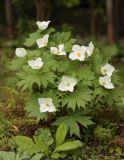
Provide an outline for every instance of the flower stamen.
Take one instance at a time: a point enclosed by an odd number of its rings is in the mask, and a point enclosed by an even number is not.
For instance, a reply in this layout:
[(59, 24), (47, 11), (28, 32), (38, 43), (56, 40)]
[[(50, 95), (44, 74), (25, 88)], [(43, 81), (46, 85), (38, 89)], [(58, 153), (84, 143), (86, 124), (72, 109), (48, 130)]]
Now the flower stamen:
[(76, 53), (77, 57), (81, 57), (81, 53), (79, 52)]

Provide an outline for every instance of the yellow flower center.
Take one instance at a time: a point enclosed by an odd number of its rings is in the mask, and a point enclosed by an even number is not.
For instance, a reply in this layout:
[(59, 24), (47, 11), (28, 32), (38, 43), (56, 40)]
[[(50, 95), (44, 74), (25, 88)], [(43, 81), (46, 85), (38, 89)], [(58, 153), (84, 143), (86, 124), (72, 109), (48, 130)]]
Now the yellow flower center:
[(44, 42), (44, 46), (47, 46), (47, 42)]
[(81, 53), (79, 52), (76, 53), (77, 57), (81, 57)]
[(106, 82), (103, 82), (103, 85), (106, 85)]
[(46, 108), (48, 109), (49, 108), (49, 104), (47, 102), (46, 104)]
[(70, 86), (70, 83), (68, 81), (67, 86)]
[(105, 74), (107, 71), (107, 69), (104, 69)]

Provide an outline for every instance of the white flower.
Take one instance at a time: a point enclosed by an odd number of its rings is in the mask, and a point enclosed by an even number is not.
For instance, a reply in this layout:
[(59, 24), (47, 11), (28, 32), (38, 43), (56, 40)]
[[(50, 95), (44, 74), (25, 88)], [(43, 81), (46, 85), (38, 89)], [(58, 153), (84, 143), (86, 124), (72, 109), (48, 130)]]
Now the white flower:
[(86, 47), (77, 45), (73, 45), (72, 49), (73, 53), (72, 51), (69, 55), (69, 58), (72, 60), (77, 60), (75, 59), (82, 61), (84, 61), (85, 57)]
[(77, 80), (76, 79), (65, 76), (63, 76), (61, 81), (58, 87), (58, 90), (63, 91), (68, 91), (73, 92), (74, 88), (74, 87), (77, 83)]
[[(94, 44), (91, 42), (90, 42), (88, 47), (86, 47), (86, 49), (87, 57), (91, 56), (93, 52), (94, 48)], [(85, 47), (85, 46), (84, 45), (84, 47)]]
[(23, 48), (16, 48), (15, 53), (18, 57), (25, 57), (27, 54), (26, 50)]
[(49, 35), (47, 35), (49, 34), (45, 35), (41, 38), (39, 38), (36, 42), (39, 48), (41, 48), (47, 46)]
[(47, 29), (49, 24), (51, 21), (41, 21), (43, 22), (37, 21), (36, 23), (39, 29), (43, 30)]
[(64, 44), (60, 44), (59, 46), (58, 44), (58, 48), (56, 47), (51, 47), (50, 50), (52, 54), (59, 55), (66, 55), (65, 51), (64, 50)]
[(29, 66), (33, 69), (39, 69), (43, 66), (44, 62), (43, 63), (42, 58), (39, 57), (34, 60), (29, 60), (28, 62)]
[(101, 71), (103, 75), (106, 75), (111, 76), (113, 72), (115, 69), (111, 64), (106, 63), (105, 65), (101, 67)]
[(103, 77), (99, 77), (99, 81), (100, 85), (105, 87), (107, 89), (113, 89), (114, 87), (114, 86), (111, 82), (111, 77), (107, 75)]
[(38, 102), (40, 106), (40, 112), (55, 112), (56, 110), (56, 109), (52, 101), (52, 98), (38, 98)]

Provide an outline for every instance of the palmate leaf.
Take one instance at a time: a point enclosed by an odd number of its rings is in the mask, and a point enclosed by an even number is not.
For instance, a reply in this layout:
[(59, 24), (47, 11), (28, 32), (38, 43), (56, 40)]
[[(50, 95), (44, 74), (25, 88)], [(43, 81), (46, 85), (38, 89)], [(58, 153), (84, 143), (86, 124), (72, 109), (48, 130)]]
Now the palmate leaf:
[(43, 119), (47, 119), (48, 117), (48, 113), (44, 112), (46, 113), (41, 113), (39, 109), (39, 107), (40, 107), (38, 103), (38, 99), (40, 96), (40, 94), (34, 94), (36, 95), (32, 95), (29, 99), (25, 107), (25, 109), (28, 113), (28, 116), (33, 118), (37, 118), (36, 119), (38, 122), (41, 118), (41, 121)]
[(104, 63), (103, 57), (99, 50), (96, 48), (94, 51), (93, 55), (91, 57), (91, 63), (90, 61), (91, 65), (91, 71), (92, 69), (94, 73), (95, 72), (97, 74), (101, 74), (101, 67), (102, 63)]
[(80, 136), (80, 132), (78, 123), (79, 124), (80, 124), (84, 126), (84, 127), (88, 127), (86, 126), (90, 125), (94, 123), (90, 120), (91, 118), (92, 117), (85, 116), (80, 112), (77, 112), (73, 113), (63, 117), (59, 117), (53, 124), (54, 125), (66, 124), (68, 129), (69, 129), (71, 137), (73, 134), (74, 134), (78, 136), (79, 138)]
[(39, 76), (37, 75), (31, 75), (31, 74), (26, 76), (26, 73), (25, 76), (22, 80), (17, 83), (17, 85), (20, 89), (20, 86), (22, 91), (29, 89), (31, 92), (33, 84), (36, 83), (40, 88), (41, 84), (41, 81)]
[(76, 40), (72, 38), (71, 37), (71, 32), (61, 32), (63, 33), (58, 32), (56, 33), (51, 36), (51, 40), (50, 45), (51, 47), (61, 44), (65, 44), (65, 50), (66, 52), (70, 52), (72, 47), (72, 43), (73, 45)]
[(95, 79), (95, 78), (94, 74), (87, 65), (85, 65), (81, 67), (76, 71), (78, 72), (76, 72), (78, 77), (80, 77), (78, 78), (82, 80), (91, 81)]
[(121, 92), (119, 88), (115, 88), (111, 90), (105, 89), (105, 88), (101, 86), (97, 88), (95, 88), (94, 94), (95, 96), (99, 96), (99, 97), (104, 99), (104, 101), (103, 102), (107, 103), (109, 106), (119, 102), (121, 101)]
[[(42, 37), (43, 37), (43, 35), (48, 34), (49, 34), (55, 31), (53, 28), (51, 28), (49, 29), (44, 31), (40, 30), (37, 30), (37, 31), (30, 34), (29, 33), (29, 38), (26, 38), (24, 45), (28, 47), (30, 47), (36, 43), (36, 40)], [(41, 34), (42, 31), (42, 35)]]
[(78, 80), (81, 81), (82, 84), (88, 86), (92, 86), (93, 84), (93, 80), (95, 79), (95, 75), (94, 74), (87, 65), (85, 65), (78, 67), (78, 69), (77, 70), (73, 70), (74, 72), (72, 73), (74, 73), (77, 78), (78, 76)]
[(53, 34), (51, 38), (52, 41), (56, 42), (56, 44), (59, 44), (67, 42), (71, 35), (71, 32), (65, 32), (59, 33), (61, 32), (57, 32)]
[(83, 86), (83, 85), (79, 87), (74, 90), (73, 92), (68, 94), (68, 95), (63, 96), (62, 102), (62, 106), (66, 106), (67, 104), (67, 107), (73, 109), (71, 110), (75, 110), (77, 108), (75, 107), (82, 108), (80, 107), (85, 108), (88, 103), (91, 102), (92, 98), (91, 93), (92, 95), (92, 91), (86, 86)]
[(114, 83), (115, 88), (113, 89), (107, 89), (100, 85), (98, 81), (99, 77), (96, 76), (96, 80), (94, 80), (94, 86), (95, 84), (94, 88), (93, 97), (97, 97), (96, 96), (100, 97), (102, 103), (106, 103), (110, 106), (112, 106), (112, 105), (117, 103), (121, 101), (121, 93), (122, 95), (121, 90), (122, 89), (118, 86), (121, 86), (121, 84), (119, 80), (120, 80), (118, 75), (116, 74), (116, 70), (115, 73), (111, 76), (112, 80), (113, 85)]
[(40, 38), (41, 38), (41, 30), (37, 30), (37, 31), (30, 34), (29, 33), (29, 38), (26, 38), (25, 41), (24, 45), (27, 47), (29, 47), (36, 43), (36, 40)]
[(72, 46), (75, 42), (77, 40), (73, 39), (68, 40), (65, 44), (65, 52), (70, 52), (72, 48)]
[(49, 71), (46, 71), (38, 72), (26, 66), (26, 67), (23, 68), (23, 71), (16, 74), (21, 80), (17, 83), (17, 86), (22, 88), (22, 91), (27, 90), (27, 89), (32, 90), (32, 87), (35, 82), (38, 85), (39, 89), (42, 84), (44, 88), (46, 88), (49, 82), (50, 83), (54, 83), (55, 77), (56, 77), (53, 72)]
[(54, 83), (54, 81), (56, 77), (54, 73), (52, 72), (44, 72), (40, 75), (41, 77), (41, 81), (44, 88), (46, 88), (49, 82), (52, 83)]
[(62, 56), (54, 55), (50, 53), (46, 52), (48, 53), (43, 52), (45, 53), (42, 55), (43, 62), (45, 63), (44, 68), (44, 70), (50, 70), (59, 72), (63, 72), (67, 71), (69, 67), (69, 63), (72, 63), (70, 62), (69, 62), (66, 56)]
[(24, 56), (23, 58), (19, 58), (15, 59), (11, 62), (10, 69), (14, 70), (18, 70), (18, 69), (22, 68), (23, 65), (27, 63), (27, 60)]
[(27, 57), (31, 59), (31, 58), (34, 59), (32, 58), (36, 59), (35, 58), (40, 56), (42, 52), (41, 53), (38, 49), (36, 50), (27, 50)]
[(55, 106), (57, 111), (58, 105), (59, 107), (59, 102), (58, 98), (55, 93), (55, 89), (54, 91), (50, 90), (51, 91), (44, 91), (43, 94), (39, 93), (32, 95), (29, 99), (25, 107), (25, 109), (28, 113), (28, 116), (31, 117), (36, 118), (37, 121), (44, 119), (47, 120), (49, 114), (48, 112), (42, 113), (41, 113), (39, 108), (40, 108), (39, 104), (38, 103), (38, 98), (52, 98), (53, 103)]

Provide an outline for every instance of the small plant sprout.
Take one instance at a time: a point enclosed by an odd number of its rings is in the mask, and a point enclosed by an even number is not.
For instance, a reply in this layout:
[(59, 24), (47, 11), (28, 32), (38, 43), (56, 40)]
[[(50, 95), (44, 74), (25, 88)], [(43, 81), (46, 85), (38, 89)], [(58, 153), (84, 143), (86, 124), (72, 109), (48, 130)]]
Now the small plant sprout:
[(40, 112), (55, 112), (56, 110), (56, 109), (52, 101), (52, 98), (38, 98), (38, 102), (40, 106)]
[(27, 51), (23, 48), (16, 48), (15, 53), (18, 57), (25, 57), (27, 55)]
[(63, 91), (68, 91), (73, 92), (74, 88), (74, 87), (77, 83), (77, 80), (76, 79), (65, 76), (63, 76), (61, 81), (58, 87), (58, 90)]
[(111, 82), (111, 77), (107, 75), (103, 77), (101, 77), (103, 76), (99, 77), (99, 81), (100, 85), (105, 87), (107, 89), (114, 89), (114, 86)]
[(49, 34), (45, 35), (41, 38), (39, 38), (36, 42), (39, 48), (41, 48), (46, 47), (48, 43), (49, 35), (47, 35)]
[(41, 68), (43, 66), (44, 62), (43, 63), (42, 58), (39, 57), (34, 60), (29, 60), (28, 63), (31, 68), (37, 70)]
[(51, 21), (41, 21), (43, 22), (37, 21), (36, 23), (39, 29), (43, 30), (47, 29), (49, 24)]
[(65, 51), (64, 50), (64, 44), (60, 44), (60, 45), (57, 46), (59, 47), (51, 47), (50, 50), (52, 54), (59, 55), (66, 55)]
[(112, 76), (112, 74), (115, 69), (111, 64), (106, 63), (105, 65), (101, 67), (101, 73), (104, 75)]

